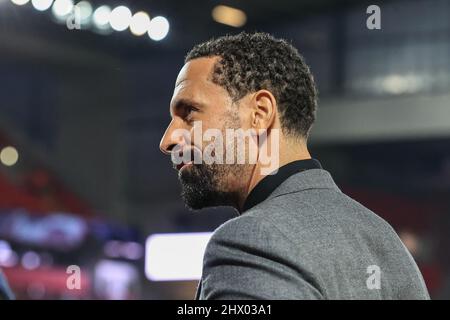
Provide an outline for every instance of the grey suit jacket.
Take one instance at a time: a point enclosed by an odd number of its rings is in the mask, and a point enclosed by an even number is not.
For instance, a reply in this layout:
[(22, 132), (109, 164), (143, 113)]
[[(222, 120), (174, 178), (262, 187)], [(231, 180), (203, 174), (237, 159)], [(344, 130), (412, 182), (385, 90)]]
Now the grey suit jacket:
[(311, 169), (293, 175), (283, 182), (266, 200), (220, 226), (213, 234), (205, 250), (202, 277), (197, 290), (196, 299), (430, 299), (420, 271), (412, 257), (390, 225), (370, 210), (341, 192), (328, 172), (322, 169)]

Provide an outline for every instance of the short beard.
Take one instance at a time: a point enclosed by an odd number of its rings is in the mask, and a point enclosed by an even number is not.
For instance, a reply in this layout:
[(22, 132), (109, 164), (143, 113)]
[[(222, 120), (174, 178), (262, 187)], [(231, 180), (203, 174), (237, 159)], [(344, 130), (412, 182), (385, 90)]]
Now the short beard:
[(208, 207), (223, 206), (228, 206), (237, 207), (239, 202), (240, 190), (226, 190), (226, 186), (223, 185), (227, 176), (231, 173), (232, 176), (238, 176), (239, 167), (236, 165), (227, 165), (213, 164), (209, 165), (203, 164), (194, 164), (179, 174), (179, 178), (182, 188), (182, 197), (187, 207), (193, 210), (197, 210)]
[[(242, 164), (216, 164), (218, 163), (208, 164), (203, 163), (199, 164), (194, 164), (179, 173), (179, 178), (182, 188), (182, 197), (187, 207), (193, 210), (197, 210), (208, 207), (223, 206), (231, 206), (238, 209), (240, 199), (245, 191), (243, 187), (236, 187), (229, 184), (229, 180), (236, 182), (245, 180), (248, 165)], [(224, 128), (239, 129), (241, 126), (237, 111), (233, 110), (226, 115), (226, 119), (224, 123)]]

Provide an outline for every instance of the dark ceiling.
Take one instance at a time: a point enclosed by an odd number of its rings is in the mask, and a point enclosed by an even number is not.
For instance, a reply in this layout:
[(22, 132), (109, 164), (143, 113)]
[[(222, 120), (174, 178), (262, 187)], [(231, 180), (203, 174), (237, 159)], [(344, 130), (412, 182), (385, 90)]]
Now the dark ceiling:
[[(101, 51), (117, 57), (128, 59), (137, 59), (147, 57), (157, 50), (170, 51), (185, 50), (195, 43), (209, 38), (218, 34), (235, 33), (244, 30), (250, 31), (264, 30), (271, 26), (289, 23), (296, 20), (303, 19), (312, 14), (332, 12), (357, 4), (361, 5), (369, 1), (343, 0), (304, 0), (300, 1), (284, 0), (278, 0), (275, 5), (273, 0), (220, 1), (208, 0), (184, 1), (177, 0), (161, 1), (135, 0), (106, 1), (100, 0), (91, 0), (93, 6), (97, 7), (106, 3), (111, 7), (118, 5), (127, 5), (133, 13), (144, 9), (152, 16), (162, 15), (168, 18), (171, 29), (168, 37), (159, 42), (154, 42), (146, 37), (134, 37), (128, 32), (114, 32), (110, 35), (103, 36), (87, 31), (68, 31), (64, 25), (59, 25), (54, 22), (49, 11), (42, 13), (35, 11), (29, 4), (23, 7), (9, 6), (0, 12), (0, 36), (7, 37), (13, 30), (15, 38), (24, 35), (38, 39), (41, 38), (50, 43), (70, 43), (77, 47), (88, 48), (93, 51)], [(242, 28), (235, 28), (219, 24), (213, 21), (211, 14), (212, 9), (220, 3), (241, 9), (247, 14), (247, 24)]]

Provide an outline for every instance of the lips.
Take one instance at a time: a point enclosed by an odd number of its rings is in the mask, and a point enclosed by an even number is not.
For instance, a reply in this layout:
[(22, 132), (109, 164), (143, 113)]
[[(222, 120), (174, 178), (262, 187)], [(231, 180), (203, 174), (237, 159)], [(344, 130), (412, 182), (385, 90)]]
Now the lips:
[[(180, 171), (183, 167), (188, 166), (193, 164), (193, 159), (195, 159), (195, 155), (193, 154), (198, 153), (200, 156), (200, 160), (201, 158), (201, 151), (195, 147), (193, 146), (185, 146), (181, 148), (174, 148), (172, 151), (172, 156), (173, 168), (178, 171)], [(188, 154), (189, 155), (188, 159), (183, 159), (183, 155), (187, 155)], [(175, 164), (181, 160), (182, 159), (186, 161), (187, 162), (182, 162), (178, 164)], [(174, 157), (176, 154), (176, 158)]]
[(186, 163), (182, 163), (175, 166), (175, 169), (179, 171), (183, 168), (183, 167), (188, 166), (192, 164), (192, 161), (189, 162), (185, 164)]

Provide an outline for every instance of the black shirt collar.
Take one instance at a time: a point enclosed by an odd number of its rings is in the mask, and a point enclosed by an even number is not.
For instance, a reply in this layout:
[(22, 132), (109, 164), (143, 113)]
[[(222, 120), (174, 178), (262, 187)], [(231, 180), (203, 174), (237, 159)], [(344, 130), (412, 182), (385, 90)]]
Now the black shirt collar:
[(304, 160), (300, 160), (289, 163), (279, 168), (277, 173), (273, 175), (269, 175), (263, 178), (253, 189), (248, 196), (244, 204), (243, 211), (246, 211), (256, 205), (267, 199), (270, 194), (288, 178), (294, 174), (303, 171), (311, 169), (321, 169), (322, 167), (319, 161), (315, 159), (308, 159)]

